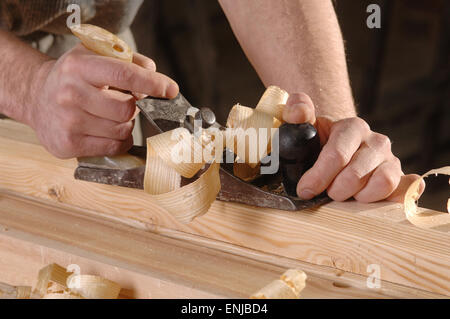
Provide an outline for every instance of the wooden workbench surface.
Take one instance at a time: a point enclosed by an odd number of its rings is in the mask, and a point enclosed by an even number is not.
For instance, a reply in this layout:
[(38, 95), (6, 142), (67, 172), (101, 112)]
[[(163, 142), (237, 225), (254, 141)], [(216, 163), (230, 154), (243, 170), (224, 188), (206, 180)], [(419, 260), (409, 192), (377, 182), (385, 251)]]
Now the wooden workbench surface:
[[(46, 262), (56, 262), (50, 259), (83, 259), (85, 264), (91, 257), (105, 269), (121, 267), (135, 276), (149, 276), (169, 286), (180, 285), (185, 287), (184, 295), (228, 297), (233, 296), (244, 297), (282, 273), (286, 267), (297, 266), (312, 274), (311, 287), (305, 292), (307, 297), (335, 297), (378, 296), (411, 296), (430, 292), (450, 296), (450, 234), (447, 226), (439, 229), (420, 229), (410, 224), (405, 218), (401, 205), (387, 202), (363, 205), (355, 202), (331, 203), (318, 209), (292, 212), (258, 208), (233, 203), (215, 202), (208, 213), (187, 225), (181, 224), (150, 200), (143, 191), (74, 180), (73, 175), (77, 160), (60, 160), (51, 156), (38, 143), (32, 131), (25, 126), (6, 120), (0, 120), (0, 224), (9, 230), (0, 234), (0, 245), (5, 252), (11, 240), (30, 252), (29, 265), (42, 264), (37, 253), (46, 247)], [(192, 265), (172, 271), (170, 257), (144, 255), (145, 250), (151, 251), (153, 240), (167, 245), (162, 251), (178, 250), (181, 256), (191, 249), (205, 253), (205, 257), (191, 259)], [(373, 291), (366, 287), (367, 267), (372, 264), (379, 265), (384, 288)], [(201, 276), (201, 272), (223, 271), (227, 260), (231, 260), (229, 278), (226, 273)], [(101, 241), (100, 234), (107, 233), (107, 229), (120, 230), (122, 235), (110, 233), (107, 244)], [(207, 256), (215, 257), (205, 266), (194, 269)], [(85, 232), (80, 227), (71, 217), (85, 220)], [(231, 279), (233, 272), (241, 278), (241, 286)], [(187, 252), (185, 258), (172, 262), (181, 264), (190, 260)], [(12, 258), (18, 258), (19, 249), (9, 252)], [(101, 230), (94, 227), (95, 222), (109, 227)], [(131, 252), (124, 262), (120, 257), (127, 251)], [(166, 288), (168, 298), (172, 288)], [(195, 281), (200, 287), (191, 287)], [(160, 259), (162, 264), (155, 270)]]

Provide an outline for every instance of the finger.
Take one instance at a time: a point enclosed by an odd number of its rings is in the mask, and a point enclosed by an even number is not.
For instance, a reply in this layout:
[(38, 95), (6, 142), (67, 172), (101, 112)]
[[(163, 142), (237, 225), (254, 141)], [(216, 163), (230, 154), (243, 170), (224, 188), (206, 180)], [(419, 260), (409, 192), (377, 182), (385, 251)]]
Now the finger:
[(80, 143), (80, 155), (77, 157), (94, 156), (111, 156), (123, 154), (127, 152), (133, 145), (133, 138), (131, 135), (126, 141), (119, 141), (111, 139), (99, 137), (89, 136), (82, 136)]
[(134, 96), (117, 91), (116, 90), (100, 89), (90, 87), (87, 89), (87, 93), (85, 96), (85, 103), (81, 104), (82, 108), (87, 112), (98, 117), (117, 122), (127, 122), (134, 118), (137, 109), (136, 104), (136, 100)]
[(128, 63), (112, 58), (97, 56), (90, 56), (81, 65), (81, 73), (85, 81), (97, 87), (111, 86), (119, 89), (143, 94), (155, 97), (166, 98), (175, 98), (179, 91), (178, 85), (170, 78), (160, 73), (150, 71), (132, 63)]
[(361, 191), (354, 195), (354, 198), (358, 201), (367, 203), (379, 201), (385, 199), (393, 193), (397, 187), (403, 174), (401, 170), (400, 162), (396, 157), (391, 160), (383, 163), (374, 171), (367, 184)]
[[(403, 203), (404, 201), (405, 195), (410, 185), (415, 181), (420, 178), (420, 176), (415, 174), (408, 174), (410, 175), (405, 175), (401, 176), (401, 178), (400, 182), (394, 192), (393, 191), (387, 199), (389, 201), (397, 202), (399, 203)], [(420, 184), (419, 191), (419, 196), (424, 192), (426, 185), (424, 181), (422, 180)]]
[(351, 118), (336, 123), (333, 127), (328, 141), (323, 148), (316, 162), (311, 169), (304, 174), (297, 185), (297, 192), (300, 198), (307, 200), (311, 199), (324, 191), (332, 182), (338, 174), (350, 161), (354, 154), (359, 148), (362, 142), (370, 132), (368, 125), (362, 120), (358, 118)]
[[(134, 63), (152, 72), (156, 72), (156, 66), (155, 62), (151, 59), (145, 56), (138, 53), (134, 53), (133, 56), (133, 63)], [(147, 97), (147, 94), (137, 93), (134, 92), (133, 94), (137, 100), (141, 100)]]
[(307, 94), (303, 93), (295, 93), (290, 95), (286, 105), (283, 111), (283, 118), (286, 122), (295, 124), (308, 123), (315, 124), (316, 119), (315, 114), (315, 109), (313, 103), (311, 99)]
[(133, 56), (133, 63), (138, 65), (150, 71), (155, 72), (156, 72), (156, 66), (155, 62), (151, 59), (143, 55), (138, 53), (134, 53)]
[(124, 141), (128, 139), (132, 133), (134, 126), (134, 122), (132, 121), (121, 123), (99, 118), (89, 114), (84, 114), (83, 121), (78, 130), (77, 133), (90, 136), (107, 138), (120, 141)]
[(385, 154), (371, 148), (364, 143), (356, 153), (355, 153), (350, 162), (337, 176), (328, 188), (327, 193), (334, 201), (344, 201), (350, 198), (361, 190), (362, 190), (371, 177), (373, 171), (381, 164), (385, 161)]
[[(361, 146), (359, 150), (354, 154), (350, 162), (336, 177), (328, 189), (328, 195), (333, 199), (337, 201), (344, 201), (356, 194), (364, 187), (370, 178), (373, 171), (381, 164), (389, 158), (395, 159), (399, 163), (398, 159), (393, 157), (391, 151), (391, 144), (389, 139), (384, 135), (377, 133), (371, 133)], [(400, 164), (398, 165), (401, 172)]]

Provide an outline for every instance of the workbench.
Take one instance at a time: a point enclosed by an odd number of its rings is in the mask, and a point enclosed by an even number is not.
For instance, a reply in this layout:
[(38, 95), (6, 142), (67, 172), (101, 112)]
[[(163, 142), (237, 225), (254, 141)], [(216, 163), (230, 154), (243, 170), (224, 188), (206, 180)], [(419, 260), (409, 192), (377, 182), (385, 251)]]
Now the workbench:
[[(75, 180), (73, 174), (77, 164), (76, 159), (60, 160), (49, 154), (39, 143), (33, 131), (24, 125), (8, 120), (0, 120), (0, 281), (13, 285), (27, 285), (34, 286), (39, 269), (51, 263), (57, 263), (65, 267), (72, 264), (78, 265), (83, 273), (99, 275), (122, 285), (121, 298), (247, 298), (253, 293), (278, 277), (288, 268), (301, 268), (308, 276), (306, 287), (302, 293), (302, 298), (449, 298), (450, 294), (450, 234), (448, 225), (438, 229), (422, 229), (410, 224), (406, 218), (401, 204), (385, 202), (363, 204), (351, 201), (341, 203), (333, 202), (318, 208), (295, 212), (259, 208), (233, 203), (215, 201), (208, 213), (188, 224), (182, 224), (150, 200), (144, 191)], [(369, 288), (367, 282), (373, 265), (379, 268), (381, 277), (380, 288)]]

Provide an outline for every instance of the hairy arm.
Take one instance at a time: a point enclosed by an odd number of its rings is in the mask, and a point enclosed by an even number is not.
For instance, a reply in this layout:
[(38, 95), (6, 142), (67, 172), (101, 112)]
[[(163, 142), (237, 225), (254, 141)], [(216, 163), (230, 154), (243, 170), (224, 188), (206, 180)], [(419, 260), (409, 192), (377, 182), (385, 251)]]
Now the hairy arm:
[(343, 201), (352, 197), (363, 202), (372, 202), (385, 199), (401, 202), (408, 185), (419, 177), (415, 175), (404, 175), (401, 169), (401, 162), (392, 154), (390, 141), (388, 137), (372, 131), (365, 121), (357, 117), (349, 83), (343, 41), (335, 12), (331, 0), (248, 0), (244, 1), (228, 0), (219, 0), (242, 47), (265, 85), (279, 85), (291, 94), (283, 114), (284, 121), (291, 123), (300, 123), (309, 122), (315, 124), (324, 145), (316, 163), (301, 178), (297, 186), (297, 194), (303, 199), (310, 199), (324, 191), (334, 200)]
[(27, 107), (32, 101), (32, 95), (36, 88), (36, 83), (35, 78), (41, 65), (50, 59), (50, 58), (24, 43), (8, 32), (0, 30), (0, 71), (0, 113), (7, 115), (9, 117), (26, 124), (30, 124), (30, 115), (27, 111)]
[(315, 103), (317, 116), (329, 116), (335, 120), (356, 116), (355, 108), (349, 83), (343, 42), (335, 12), (330, 0), (248, 0), (244, 1), (226, 0), (219, 0), (235, 34), (246, 54), (266, 86), (277, 85), (291, 93), (298, 92), (303, 92), (309, 95)]

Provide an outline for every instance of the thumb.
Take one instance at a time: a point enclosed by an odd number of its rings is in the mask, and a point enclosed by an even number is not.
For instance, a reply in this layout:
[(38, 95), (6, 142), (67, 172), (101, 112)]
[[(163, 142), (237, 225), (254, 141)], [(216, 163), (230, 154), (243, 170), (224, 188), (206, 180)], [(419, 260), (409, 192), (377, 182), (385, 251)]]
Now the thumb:
[(307, 94), (303, 93), (295, 93), (290, 95), (286, 105), (283, 111), (283, 118), (285, 122), (293, 124), (310, 123), (314, 125), (316, 121), (315, 110), (314, 104), (311, 99)]

